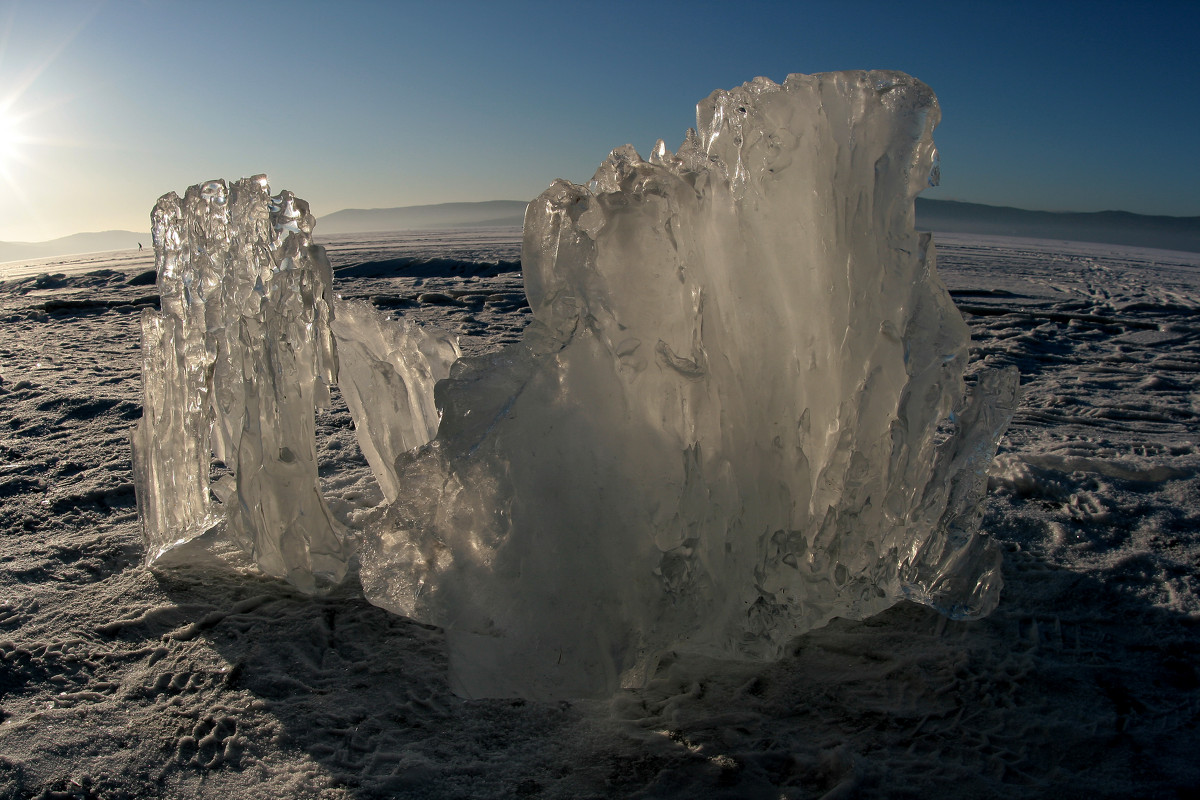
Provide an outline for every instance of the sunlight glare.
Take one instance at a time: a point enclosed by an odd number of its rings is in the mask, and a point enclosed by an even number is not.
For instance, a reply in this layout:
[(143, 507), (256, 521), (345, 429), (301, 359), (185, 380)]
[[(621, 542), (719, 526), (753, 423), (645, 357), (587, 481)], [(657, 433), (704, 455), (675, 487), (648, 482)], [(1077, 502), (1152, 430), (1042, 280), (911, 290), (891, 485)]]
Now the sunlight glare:
[(0, 109), (0, 169), (6, 168), (19, 154), (19, 146), (22, 140), (18, 125), (6, 109)]

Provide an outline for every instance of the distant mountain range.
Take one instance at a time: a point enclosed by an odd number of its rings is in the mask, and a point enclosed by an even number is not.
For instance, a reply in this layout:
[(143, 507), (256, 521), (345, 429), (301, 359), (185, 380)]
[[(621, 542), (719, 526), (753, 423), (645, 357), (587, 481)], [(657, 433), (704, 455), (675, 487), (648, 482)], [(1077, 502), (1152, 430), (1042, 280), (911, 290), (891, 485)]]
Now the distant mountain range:
[(151, 248), (151, 238), (149, 233), (137, 233), (121, 230), (111, 230), (100, 232), (79, 233), (52, 240), (40, 242), (0, 242), (0, 262), (36, 259), (66, 255), (107, 251), (135, 249), (141, 244), (147, 248)]
[[(1149, 216), (1118, 211), (1094, 212), (1045, 212), (954, 201), (918, 198), (916, 202), (918, 229), (950, 233), (968, 233), (1093, 242), (1200, 252), (1200, 217)], [(510, 225), (519, 226), (523, 221), (526, 203), (519, 201), (492, 201), (480, 203), (453, 203), (380, 209), (348, 209), (318, 218), (318, 232), (328, 234)]]
[(463, 202), (376, 209), (346, 209), (318, 218), (317, 231), (324, 234), (357, 233), (467, 227), (522, 226), (527, 202), (507, 200), (482, 202)]
[(1195, 252), (1200, 252), (1200, 217), (1150, 216), (1121, 211), (1087, 212), (1048, 212), (954, 201), (916, 198), (917, 228), (939, 232), (1011, 236), (1113, 244)]
[[(937, 232), (1008, 236), (1090, 242), (1200, 252), (1200, 217), (1151, 216), (1119, 211), (1091, 212), (1043, 212), (954, 201), (917, 198), (916, 205), (918, 228)], [(317, 234), (334, 234), (522, 225), (526, 201), (499, 200), (373, 209), (346, 209), (318, 218)], [(44, 242), (0, 242), (0, 262), (41, 258), (98, 251), (134, 249), (140, 244), (150, 247), (149, 234), (124, 231), (108, 231), (96, 233), (82, 233)]]

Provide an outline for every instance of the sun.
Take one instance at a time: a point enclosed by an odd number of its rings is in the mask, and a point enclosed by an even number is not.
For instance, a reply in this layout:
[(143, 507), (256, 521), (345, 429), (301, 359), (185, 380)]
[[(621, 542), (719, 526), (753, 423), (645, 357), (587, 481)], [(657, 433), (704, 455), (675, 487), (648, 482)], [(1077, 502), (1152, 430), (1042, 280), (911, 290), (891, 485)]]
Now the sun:
[(20, 131), (19, 124), (7, 109), (0, 108), (0, 169), (5, 169), (14, 160), (19, 158), (21, 142), (23, 138)]
[(0, 203), (5, 203), (4, 214), (11, 212), (10, 204), (28, 206), (27, 188), (30, 180), (40, 180), (46, 165), (39, 152), (44, 147), (58, 142), (39, 135), (35, 127), (30, 124), (38, 114), (19, 107), (20, 96), (0, 99), (0, 194), (7, 195), (0, 198)]
[(9, 189), (19, 191), (17, 184), (18, 174), (22, 168), (31, 166), (29, 147), (40, 143), (39, 137), (31, 135), (25, 124), (29, 116), (16, 109), (13, 103), (0, 101), (0, 181), (7, 183)]
[(90, 141), (73, 137), (69, 131), (82, 129), (68, 106), (82, 96), (75, 82), (57, 82), (63, 89), (48, 87), (43, 78), (80, 32), (100, 13), (104, 2), (92, 2), (90, 12), (64, 14), (56, 7), (46, 19), (28, 12), (33, 4), (23, 9), (0, 0), (0, 228), (8, 239), (12, 230), (19, 239), (34, 239), (53, 226), (60, 210), (54, 201), (59, 187), (72, 184), (77, 178), (54, 153), (93, 145)]

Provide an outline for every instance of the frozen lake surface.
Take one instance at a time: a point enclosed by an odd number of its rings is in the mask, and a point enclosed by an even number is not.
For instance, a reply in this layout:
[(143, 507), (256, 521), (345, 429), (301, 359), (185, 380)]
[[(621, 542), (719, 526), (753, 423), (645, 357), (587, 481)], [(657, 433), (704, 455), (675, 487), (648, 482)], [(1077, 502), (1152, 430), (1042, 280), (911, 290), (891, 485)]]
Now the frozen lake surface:
[[(601, 702), (462, 701), (447, 690), (442, 633), (367, 605), (353, 579), (331, 598), (307, 599), (281, 583), (227, 570), (155, 573), (145, 570), (130, 473), (129, 430), (140, 415), (139, 311), (156, 302), (150, 251), (124, 251), (0, 266), (0, 797), (750, 797), (1181, 797), (1200, 786), (1200, 671), (1200, 254), (947, 234), (936, 237), (941, 274), (971, 326), (976, 363), (1019, 367), (1025, 396), (993, 465), (984, 527), (1004, 547), (1004, 591), (998, 611), (978, 622), (958, 623), (906, 602), (864, 622), (837, 622), (798, 638), (789, 657), (768, 666), (710, 662), (683, 655), (663, 663), (648, 688)], [(336, 292), (459, 334), (465, 352), (483, 352), (518, 338), (528, 318), (519, 268), (520, 230), (510, 229), (316, 237), (331, 250)], [(381, 497), (355, 441), (348, 411), (336, 400), (317, 417), (322, 477), (333, 510), (349, 523)]]

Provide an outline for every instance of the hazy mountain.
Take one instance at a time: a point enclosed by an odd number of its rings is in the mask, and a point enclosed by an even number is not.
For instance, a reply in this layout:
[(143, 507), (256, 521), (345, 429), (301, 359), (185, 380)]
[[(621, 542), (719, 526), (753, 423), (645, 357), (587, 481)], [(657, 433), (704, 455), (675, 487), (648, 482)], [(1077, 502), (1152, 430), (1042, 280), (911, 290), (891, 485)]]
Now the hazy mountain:
[(527, 201), (497, 200), (482, 202), (463, 202), (376, 209), (348, 209), (332, 213), (318, 218), (317, 231), (322, 234), (351, 233), (467, 227), (522, 225)]
[(65, 255), (115, 250), (136, 249), (140, 243), (149, 249), (151, 245), (150, 233), (138, 233), (120, 230), (111, 230), (100, 232), (79, 233), (43, 242), (0, 242), (0, 262), (44, 258)]
[[(954, 201), (918, 198), (916, 202), (918, 228), (941, 232), (1016, 236), (1033, 238), (1096, 242), (1200, 252), (1200, 217), (1149, 216), (1118, 211), (1094, 212), (1045, 212)], [(478, 203), (453, 203), (380, 209), (347, 209), (319, 218), (317, 231), (324, 234), (504, 225), (522, 225), (526, 203), (522, 201), (491, 201)]]
[(920, 229), (951, 233), (967, 233), (1117, 244), (1196, 252), (1200, 252), (1200, 217), (1149, 216), (1120, 211), (1088, 212), (1048, 212), (953, 201), (918, 198), (916, 202), (917, 224)]
[[(937, 232), (982, 234), (1104, 243), (1200, 252), (1200, 217), (1149, 216), (1120, 211), (1090, 212), (1044, 212), (955, 201), (918, 198), (916, 204), (918, 228)], [(317, 230), (319, 234), (522, 225), (526, 201), (499, 200), (483, 202), (465, 202), (378, 209), (346, 209), (319, 218)], [(139, 243), (150, 248), (150, 234), (116, 230), (77, 234), (43, 242), (0, 242), (0, 262), (32, 259), (111, 250), (136, 249)]]

